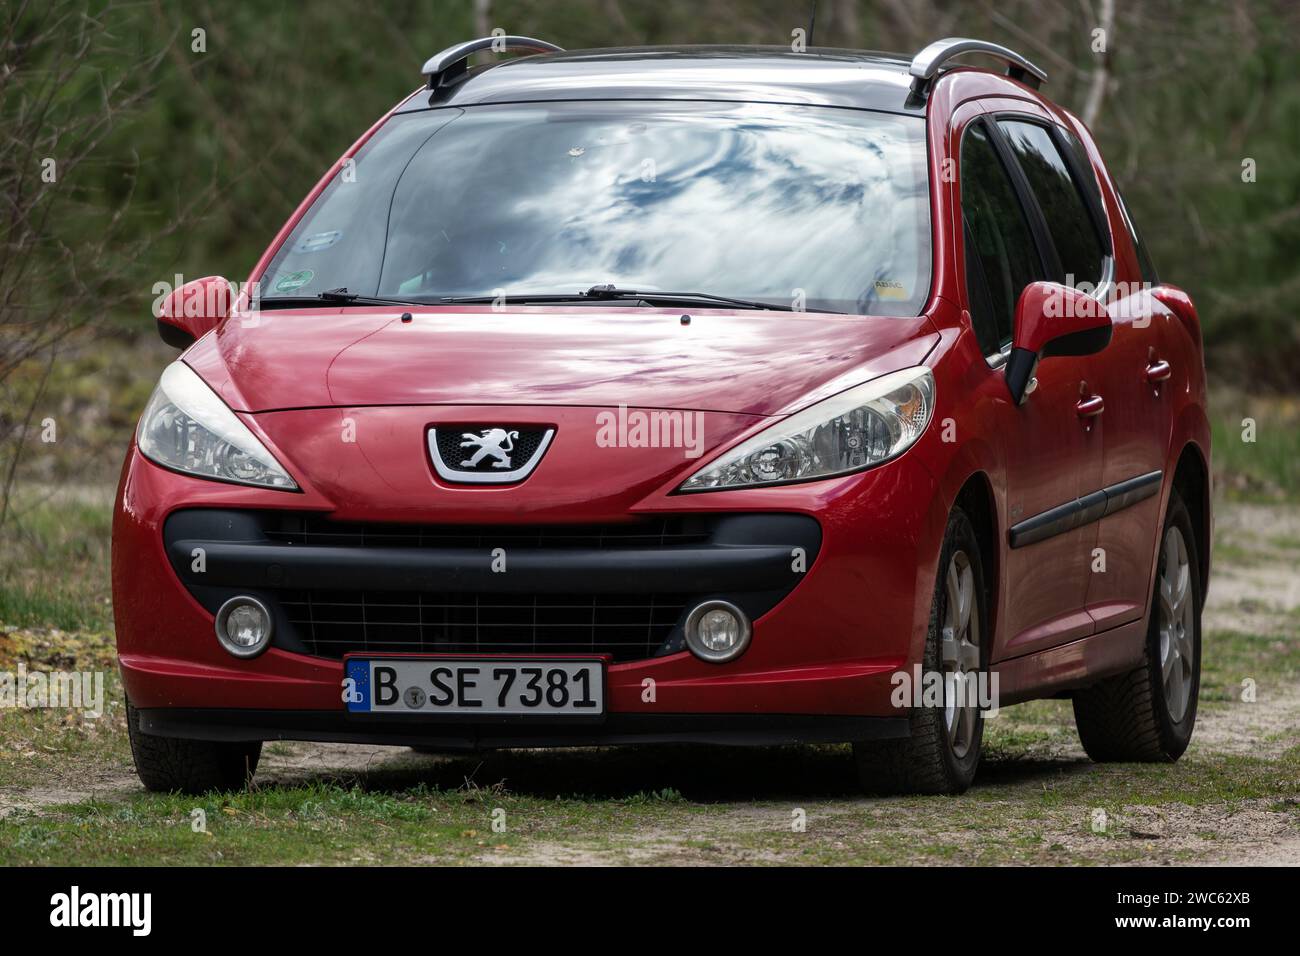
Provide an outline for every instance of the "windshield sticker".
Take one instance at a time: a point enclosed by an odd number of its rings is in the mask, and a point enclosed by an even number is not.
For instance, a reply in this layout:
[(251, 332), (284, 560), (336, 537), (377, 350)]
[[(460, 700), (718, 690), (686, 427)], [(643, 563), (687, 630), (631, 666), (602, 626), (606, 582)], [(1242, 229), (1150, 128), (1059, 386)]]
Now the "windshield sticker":
[(308, 285), (314, 276), (314, 270), (302, 270), (281, 275), (275, 283), (275, 291), (280, 292), (291, 292)]
[(895, 280), (875, 280), (874, 287), (877, 294), (881, 299), (887, 299), (904, 300), (908, 298), (904, 287), (902, 283)]
[(297, 244), (295, 251), (301, 253), (311, 253), (324, 250), (336, 243), (342, 234), (339, 230), (318, 233), (305, 237)]

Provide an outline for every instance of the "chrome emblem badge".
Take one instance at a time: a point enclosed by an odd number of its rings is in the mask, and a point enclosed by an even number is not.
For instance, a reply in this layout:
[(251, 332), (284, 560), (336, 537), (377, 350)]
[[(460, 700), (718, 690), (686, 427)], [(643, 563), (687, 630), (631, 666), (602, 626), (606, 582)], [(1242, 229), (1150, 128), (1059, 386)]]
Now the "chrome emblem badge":
[(488, 424), (463, 422), (429, 427), (427, 442), (430, 458), (438, 477), (450, 483), (481, 484), (503, 484), (521, 481), (532, 472), (549, 446), (555, 432), (554, 427), (543, 425)]
[(512, 468), (510, 455), (514, 447), (513, 442), (519, 438), (518, 430), (507, 431), (501, 428), (484, 428), (478, 436), (467, 432), (462, 435), (461, 448), (477, 447), (477, 451), (471, 458), (461, 461), (460, 468), (476, 468), (485, 457), (493, 457), (492, 468), (507, 469)]

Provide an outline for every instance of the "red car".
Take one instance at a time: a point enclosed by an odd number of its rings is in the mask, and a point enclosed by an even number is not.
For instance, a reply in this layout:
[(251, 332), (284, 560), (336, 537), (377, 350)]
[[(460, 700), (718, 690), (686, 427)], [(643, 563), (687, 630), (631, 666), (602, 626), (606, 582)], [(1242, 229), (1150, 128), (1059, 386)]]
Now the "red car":
[[(1088, 129), (1037, 91), (1044, 73), (1013, 51), (976, 40), (941, 40), (911, 59), (847, 51), (704, 48), (565, 51), (528, 37), (491, 37), (447, 49), (424, 65), (427, 83), (382, 118), (324, 175), (238, 290), (212, 277), (176, 289), (159, 310), (162, 337), (186, 350), (162, 375), (125, 461), (114, 518), (113, 602), (136, 768), (150, 790), (239, 787), (253, 773), (265, 739), (388, 743), (436, 751), (677, 741), (734, 744), (851, 741), (864, 786), (874, 791), (961, 792), (975, 775), (986, 711), (1032, 698), (1071, 696), (1084, 748), (1097, 760), (1175, 760), (1188, 745), (1197, 711), (1201, 607), (1210, 569), (1210, 451), (1200, 327), (1190, 298), (1161, 281)], [(466, 58), (488, 48), (532, 54), (469, 69)], [(1007, 74), (953, 65), (969, 52), (997, 57)]]

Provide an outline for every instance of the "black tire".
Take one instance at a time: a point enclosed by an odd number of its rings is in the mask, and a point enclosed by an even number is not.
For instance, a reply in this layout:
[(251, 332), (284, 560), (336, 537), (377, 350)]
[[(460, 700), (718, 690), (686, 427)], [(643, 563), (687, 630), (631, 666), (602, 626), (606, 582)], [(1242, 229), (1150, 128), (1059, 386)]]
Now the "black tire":
[[(854, 743), (853, 751), (861, 784), (866, 792), (890, 794), (958, 794), (969, 788), (978, 766), (982, 744), (983, 719), (974, 714), (970, 743), (963, 754), (955, 753), (942, 707), (913, 707), (910, 714), (910, 736), (902, 739)], [(946, 575), (955, 553), (964, 552), (974, 577), (972, 617), (978, 624), (978, 670), (987, 671), (989, 639), (987, 596), (979, 543), (970, 520), (958, 506), (950, 514), (941, 551), (922, 668), (924, 675), (942, 671), (941, 646), (943, 623), (948, 604)]]
[(146, 733), (140, 729), (138, 711), (127, 701), (128, 733), (137, 774), (147, 790), (154, 792), (179, 792), (195, 795), (213, 791), (230, 791), (243, 789), (252, 778), (258, 763), (262, 746), (261, 741), (243, 742), (223, 742), (162, 737)]
[[(1202, 591), (1197, 543), (1189, 513), (1176, 490), (1172, 492), (1161, 534), (1143, 661), (1138, 668), (1106, 680), (1072, 695), (1079, 738), (1088, 756), (1096, 762), (1172, 762), (1181, 756), (1190, 742), (1195, 724), (1200, 675)], [(1191, 656), (1190, 690), (1183, 715), (1177, 720), (1171, 712), (1162, 671), (1160, 589), (1167, 568), (1166, 543), (1172, 528), (1181, 534), (1187, 554), (1190, 580)]]

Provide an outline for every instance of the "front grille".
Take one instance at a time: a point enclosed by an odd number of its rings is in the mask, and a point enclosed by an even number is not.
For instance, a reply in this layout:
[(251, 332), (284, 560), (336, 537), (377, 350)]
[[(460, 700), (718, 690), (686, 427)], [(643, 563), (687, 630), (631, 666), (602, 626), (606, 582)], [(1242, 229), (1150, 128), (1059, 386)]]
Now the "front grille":
[[(465, 448), (461, 446), (467, 435), (474, 438), (486, 430), (483, 426), (472, 425), (468, 426), (441, 426), (434, 431), (439, 455), (448, 470), (470, 474), (491, 470), (495, 457), (487, 456), (475, 466), (467, 466), (462, 463), (473, 459), (478, 450), (475, 446)], [(523, 426), (509, 426), (503, 430), (509, 435), (510, 450), (506, 453), (510, 460), (510, 467), (517, 470), (528, 464), (537, 452), (549, 429)]]
[(653, 657), (680, 619), (690, 598), (680, 594), (473, 594), (379, 591), (285, 590), (277, 592), (279, 603), (311, 655), (340, 659), (346, 653), (379, 652), (520, 654), (610, 654), (616, 662)]
[(374, 547), (553, 549), (604, 549), (660, 547), (699, 544), (708, 540), (710, 529), (706, 519), (686, 516), (649, 519), (632, 522), (588, 525), (446, 525), (356, 524), (329, 521), (312, 515), (284, 514), (276, 526), (265, 529), (265, 536), (274, 542), (319, 546)]
[[(732, 601), (755, 621), (774, 607), (800, 580), (788, 557), (794, 547), (802, 548), (811, 567), (822, 540), (817, 522), (809, 516), (788, 514), (699, 514), (633, 517), (606, 523), (442, 524), (348, 522), (320, 513), (241, 509), (182, 509), (168, 516), (163, 535), (174, 571), (198, 602), (213, 615), (229, 598), (248, 593), (265, 601), (276, 619), (274, 646), (288, 652), (338, 659), (349, 653), (602, 654), (620, 662), (649, 659), (682, 651), (682, 626), (688, 610), (709, 597)], [(505, 549), (510, 573), (495, 575), (496, 548)], [(206, 565), (199, 571), (192, 558), (195, 547), (206, 550)]]

